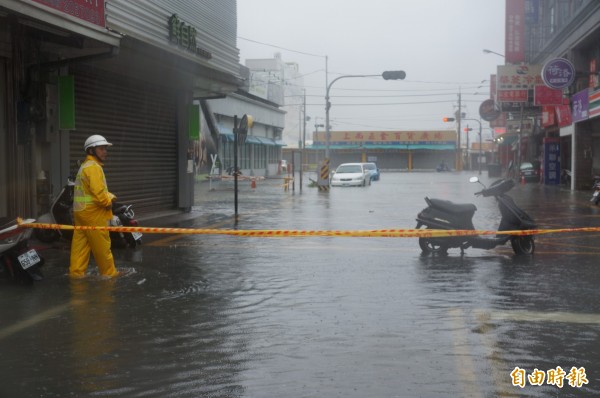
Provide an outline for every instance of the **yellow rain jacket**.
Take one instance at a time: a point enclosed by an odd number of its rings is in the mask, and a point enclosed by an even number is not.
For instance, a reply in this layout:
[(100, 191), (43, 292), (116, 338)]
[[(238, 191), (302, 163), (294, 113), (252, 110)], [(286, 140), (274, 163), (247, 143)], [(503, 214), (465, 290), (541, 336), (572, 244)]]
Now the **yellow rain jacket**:
[[(108, 191), (102, 163), (92, 156), (88, 155), (79, 170), (75, 181), (73, 211), (75, 225), (86, 226), (107, 226), (112, 216), (112, 201), (117, 197)], [(114, 276), (118, 275), (110, 247), (111, 243), (108, 231), (75, 230), (73, 235), (70, 259), (70, 275), (76, 277), (84, 276), (88, 266), (91, 252), (92, 253), (102, 276)]]

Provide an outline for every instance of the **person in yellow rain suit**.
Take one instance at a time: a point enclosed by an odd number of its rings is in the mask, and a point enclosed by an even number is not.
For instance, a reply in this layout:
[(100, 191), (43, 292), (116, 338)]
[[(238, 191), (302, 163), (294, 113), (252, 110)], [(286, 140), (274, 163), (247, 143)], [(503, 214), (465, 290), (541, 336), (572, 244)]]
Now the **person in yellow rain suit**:
[[(100, 135), (92, 135), (84, 142), (84, 149), (87, 155), (77, 174), (74, 190), (73, 214), (75, 226), (107, 226), (112, 216), (112, 201), (117, 197), (108, 191), (103, 166), (108, 154), (107, 147), (113, 145)], [(71, 247), (69, 275), (73, 277), (83, 277), (87, 270), (90, 258), (92, 252), (101, 275), (111, 277), (118, 275), (111, 250), (109, 231), (105, 230), (74, 230)]]

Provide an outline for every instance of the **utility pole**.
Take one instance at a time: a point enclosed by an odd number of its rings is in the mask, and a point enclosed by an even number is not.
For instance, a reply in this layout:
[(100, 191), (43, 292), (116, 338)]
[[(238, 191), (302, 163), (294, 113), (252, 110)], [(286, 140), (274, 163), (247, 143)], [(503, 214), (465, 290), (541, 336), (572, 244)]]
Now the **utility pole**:
[(462, 164), (462, 159), (461, 136), (461, 119), (462, 113), (461, 92), (459, 87), (458, 100), (458, 109), (456, 113), (457, 128), (458, 136), (458, 143), (456, 155), (456, 167), (455, 165), (456, 170), (460, 171), (463, 169)]
[(302, 111), (303, 119), (303, 134), (301, 143), (300, 148), (300, 163), (299, 176), (300, 180), (299, 182), (300, 186), (299, 189), (302, 193), (303, 179), (303, 170), (305, 150), (306, 138), (306, 123), (307, 119), (306, 112), (306, 91), (307, 90), (303, 89), (303, 113)]

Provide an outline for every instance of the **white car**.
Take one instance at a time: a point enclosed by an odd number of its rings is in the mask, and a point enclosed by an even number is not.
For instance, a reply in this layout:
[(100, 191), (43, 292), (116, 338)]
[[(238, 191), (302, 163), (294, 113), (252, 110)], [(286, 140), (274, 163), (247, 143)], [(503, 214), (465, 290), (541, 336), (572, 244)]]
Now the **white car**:
[(338, 166), (331, 179), (331, 186), (365, 186), (371, 184), (370, 174), (368, 170), (367, 171), (362, 163), (345, 163)]

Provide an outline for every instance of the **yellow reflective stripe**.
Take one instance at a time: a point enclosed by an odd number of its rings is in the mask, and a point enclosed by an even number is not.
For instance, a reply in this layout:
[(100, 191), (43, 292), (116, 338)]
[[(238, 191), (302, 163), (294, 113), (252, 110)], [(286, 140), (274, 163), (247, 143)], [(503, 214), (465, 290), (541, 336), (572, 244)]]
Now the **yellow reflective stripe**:
[(74, 202), (91, 203), (93, 200), (91, 196), (78, 196), (74, 197)]

